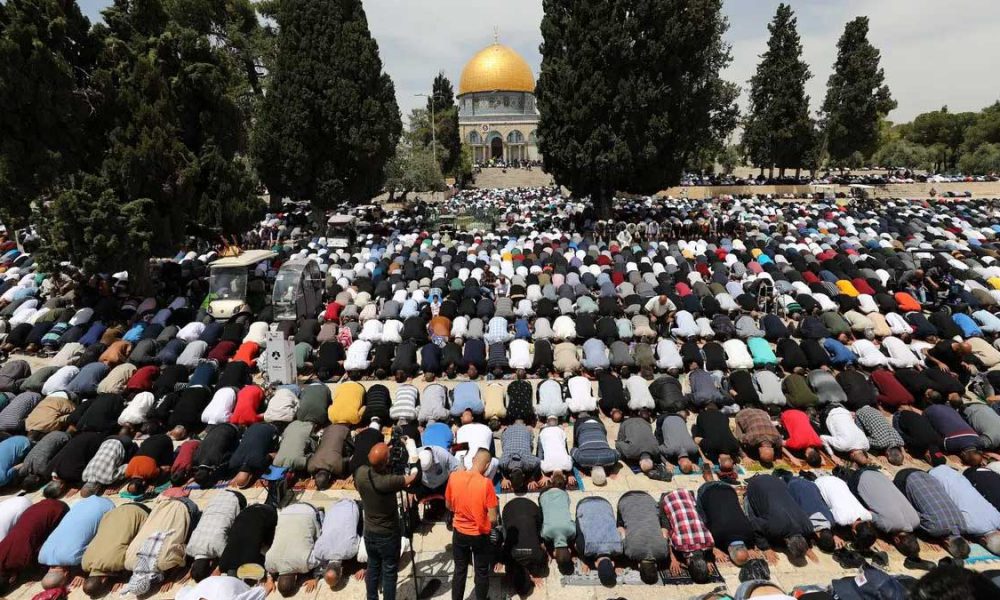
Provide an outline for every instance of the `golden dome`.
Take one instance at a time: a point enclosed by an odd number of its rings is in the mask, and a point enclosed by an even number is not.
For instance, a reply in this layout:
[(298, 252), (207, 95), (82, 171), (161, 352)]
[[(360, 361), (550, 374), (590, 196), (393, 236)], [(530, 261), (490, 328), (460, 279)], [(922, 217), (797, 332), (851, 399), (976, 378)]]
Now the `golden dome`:
[(466, 65), (462, 71), (459, 88), (459, 95), (477, 92), (508, 91), (534, 93), (535, 83), (531, 69), (525, 60), (514, 50), (497, 42), (476, 54)]

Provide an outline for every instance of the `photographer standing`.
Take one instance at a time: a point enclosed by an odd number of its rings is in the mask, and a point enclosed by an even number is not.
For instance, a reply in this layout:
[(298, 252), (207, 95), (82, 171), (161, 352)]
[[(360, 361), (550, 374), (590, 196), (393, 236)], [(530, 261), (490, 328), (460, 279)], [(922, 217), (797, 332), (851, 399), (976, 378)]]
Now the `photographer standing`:
[(378, 600), (378, 585), (381, 578), (384, 600), (395, 600), (402, 534), (397, 494), (420, 478), (419, 469), (410, 469), (406, 475), (393, 475), (388, 470), (390, 455), (389, 445), (379, 441), (368, 453), (368, 465), (361, 465), (355, 473), (354, 480), (355, 486), (361, 497), (364, 517), (364, 541), (368, 556), (368, 568), (366, 574), (367, 600)]
[(467, 471), (460, 470), (452, 473), (449, 478), (445, 495), (447, 506), (453, 514), (453, 547), (455, 571), (452, 581), (452, 600), (464, 600), (467, 570), (470, 562), (474, 563), (475, 596), (477, 600), (487, 600), (493, 543), (491, 535), (497, 523), (498, 513), (498, 499), (492, 482), (484, 476), (492, 461), (490, 451), (480, 448), (472, 458), (472, 469)]

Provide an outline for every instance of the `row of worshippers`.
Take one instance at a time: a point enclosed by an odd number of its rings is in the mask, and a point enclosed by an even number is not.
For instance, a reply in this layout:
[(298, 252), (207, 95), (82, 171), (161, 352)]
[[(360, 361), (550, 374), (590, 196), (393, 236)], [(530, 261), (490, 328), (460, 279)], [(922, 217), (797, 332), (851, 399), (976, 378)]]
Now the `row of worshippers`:
[(364, 563), (366, 559), (360, 503), (347, 499), (334, 502), (324, 510), (298, 501), (278, 509), (272, 503), (249, 504), (241, 491), (220, 489), (202, 510), (186, 497), (162, 497), (150, 504), (133, 502), (117, 505), (105, 498), (93, 496), (79, 500), (69, 507), (60, 499), (46, 498), (34, 503), (26, 496), (17, 496), (0, 503), (0, 571), (8, 590), (39, 565), (47, 570), (41, 582), (45, 589), (66, 588), (73, 577), (84, 576), (83, 591), (91, 597), (102, 597), (117, 583), (124, 583), (123, 592), (142, 596), (159, 589), (161, 584), (188, 572), (197, 583), (215, 574), (244, 577), (256, 566), (266, 573), (269, 588), (276, 587), (283, 596), (292, 596), (304, 581), (313, 578), (307, 590), (311, 591), (320, 576), (334, 588), (343, 575), (345, 562)]

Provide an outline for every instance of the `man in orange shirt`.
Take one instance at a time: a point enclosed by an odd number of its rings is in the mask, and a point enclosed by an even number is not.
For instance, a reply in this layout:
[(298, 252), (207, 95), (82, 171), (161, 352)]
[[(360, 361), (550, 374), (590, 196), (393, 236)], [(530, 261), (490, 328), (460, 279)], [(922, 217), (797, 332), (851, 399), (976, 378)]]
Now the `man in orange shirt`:
[(497, 522), (498, 500), (493, 483), (483, 475), (491, 464), (492, 456), (487, 449), (479, 449), (473, 458), (471, 470), (454, 472), (450, 475), (445, 494), (448, 509), (453, 512), (453, 545), (455, 573), (452, 579), (452, 600), (465, 600), (465, 581), (470, 561), (474, 563), (474, 573), (475, 595), (477, 600), (487, 600), (492, 549), (491, 533)]

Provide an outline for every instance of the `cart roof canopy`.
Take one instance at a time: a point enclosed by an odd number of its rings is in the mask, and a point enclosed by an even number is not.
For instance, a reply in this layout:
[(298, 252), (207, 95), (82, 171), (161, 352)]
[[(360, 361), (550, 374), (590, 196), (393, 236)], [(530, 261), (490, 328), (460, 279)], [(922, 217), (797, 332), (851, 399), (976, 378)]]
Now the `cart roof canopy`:
[(237, 256), (221, 258), (209, 264), (210, 268), (229, 267), (248, 267), (256, 264), (262, 261), (271, 259), (277, 256), (277, 253), (270, 250), (250, 250), (244, 252)]
[(357, 220), (356, 216), (350, 215), (336, 214), (338, 215), (333, 215), (327, 220), (328, 225), (350, 225), (354, 224)]

